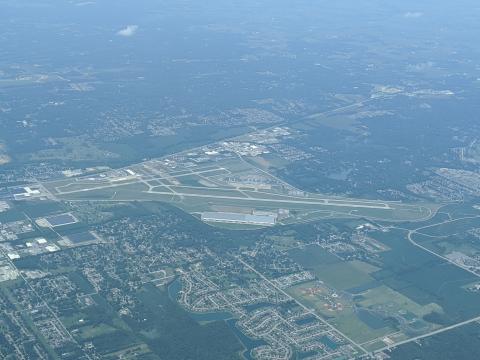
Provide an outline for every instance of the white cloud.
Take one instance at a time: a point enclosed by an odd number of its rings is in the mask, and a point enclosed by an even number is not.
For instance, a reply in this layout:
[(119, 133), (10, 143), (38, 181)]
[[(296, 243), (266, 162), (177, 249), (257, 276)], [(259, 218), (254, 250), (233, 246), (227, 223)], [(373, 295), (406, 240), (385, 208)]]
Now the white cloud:
[(435, 64), (431, 61), (429, 61), (427, 62), (415, 64), (411, 64), (407, 65), (407, 71), (414, 72), (423, 72), (431, 70), (435, 68)]
[(407, 18), (419, 18), (423, 16), (424, 14), (421, 12), (408, 12), (404, 14), (404, 17)]
[(138, 29), (138, 26), (136, 25), (129, 25), (123, 29), (119, 30), (117, 33), (117, 35), (126, 37), (130, 37), (134, 35)]
[(87, 1), (83, 2), (75, 3), (75, 6), (80, 6), (78, 7), (92, 5), (97, 4), (93, 1)]

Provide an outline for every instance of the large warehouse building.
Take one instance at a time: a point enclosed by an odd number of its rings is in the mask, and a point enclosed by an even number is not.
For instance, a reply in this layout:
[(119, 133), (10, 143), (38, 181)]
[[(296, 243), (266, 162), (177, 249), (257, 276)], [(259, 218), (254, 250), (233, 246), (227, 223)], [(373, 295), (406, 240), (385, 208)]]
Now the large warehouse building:
[(209, 222), (235, 223), (240, 224), (246, 224), (268, 226), (272, 226), (276, 224), (277, 215), (273, 214), (264, 214), (260, 215), (250, 214), (237, 213), (221, 212), (204, 212), (201, 216), (202, 221)]

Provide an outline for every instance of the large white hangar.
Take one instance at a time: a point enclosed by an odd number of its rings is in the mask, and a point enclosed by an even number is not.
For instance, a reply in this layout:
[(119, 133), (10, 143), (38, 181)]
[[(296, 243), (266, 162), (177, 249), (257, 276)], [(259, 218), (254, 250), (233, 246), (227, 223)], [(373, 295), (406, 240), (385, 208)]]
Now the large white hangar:
[(276, 224), (277, 215), (273, 214), (245, 214), (241, 213), (219, 212), (203, 212), (201, 216), (202, 221), (209, 222), (233, 223), (242, 224), (258, 225), (267, 226), (272, 226)]

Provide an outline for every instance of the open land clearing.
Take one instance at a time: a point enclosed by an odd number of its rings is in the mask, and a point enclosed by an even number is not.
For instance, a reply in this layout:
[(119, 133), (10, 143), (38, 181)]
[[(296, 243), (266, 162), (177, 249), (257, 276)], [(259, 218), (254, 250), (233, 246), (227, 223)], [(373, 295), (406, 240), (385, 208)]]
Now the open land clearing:
[(473, 284), (478, 284), (475, 276), (461, 268), (415, 246), (406, 239), (407, 231), (394, 230), (387, 233), (380, 231), (371, 235), (389, 246), (376, 257), (376, 266), (359, 260), (345, 261), (317, 245), (295, 248), (287, 252), (290, 258), (315, 275), (315, 279), (294, 285), (286, 290), (290, 295), (328, 320), (334, 327), (369, 351), (376, 351), (387, 348), (423, 337), (427, 334), (435, 334), (445, 328), (460, 326), (478, 318), (478, 292)]

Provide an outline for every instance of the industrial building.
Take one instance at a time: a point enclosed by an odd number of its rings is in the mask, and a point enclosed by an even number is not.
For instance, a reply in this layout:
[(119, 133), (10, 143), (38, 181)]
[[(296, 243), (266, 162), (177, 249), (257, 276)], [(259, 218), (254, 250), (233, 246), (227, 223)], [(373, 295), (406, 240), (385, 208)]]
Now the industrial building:
[(276, 224), (277, 214), (263, 214), (259, 215), (255, 214), (233, 213), (225, 212), (204, 212), (201, 216), (202, 221), (209, 222), (233, 223), (240, 224), (260, 225), (265, 226), (272, 226)]

